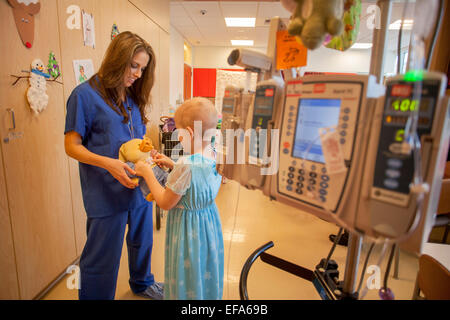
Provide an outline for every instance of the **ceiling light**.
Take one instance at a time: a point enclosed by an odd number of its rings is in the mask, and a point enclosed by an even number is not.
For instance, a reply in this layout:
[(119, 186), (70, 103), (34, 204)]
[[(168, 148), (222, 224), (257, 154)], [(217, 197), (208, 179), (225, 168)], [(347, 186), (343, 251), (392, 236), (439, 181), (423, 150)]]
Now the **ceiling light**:
[[(406, 30), (410, 30), (412, 29), (414, 20), (409, 19), (405, 19), (403, 22), (403, 29)], [(390, 23), (389, 30), (398, 30), (400, 29), (402, 20), (396, 20), (396, 21), (391, 24)]]
[(350, 48), (353, 49), (369, 49), (373, 47), (372, 43), (356, 43)]
[(231, 40), (232, 45), (235, 46), (252, 46), (254, 45), (254, 41), (252, 40)]
[(255, 24), (256, 18), (225, 18), (226, 23), (227, 27), (255, 27)]

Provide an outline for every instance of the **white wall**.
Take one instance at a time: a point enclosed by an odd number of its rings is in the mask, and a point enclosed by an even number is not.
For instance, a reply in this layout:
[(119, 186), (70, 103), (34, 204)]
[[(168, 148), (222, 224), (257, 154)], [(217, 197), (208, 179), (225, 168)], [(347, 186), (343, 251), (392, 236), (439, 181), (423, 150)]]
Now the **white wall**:
[[(369, 73), (371, 50), (349, 50), (342, 52), (335, 50), (322, 47), (316, 50), (308, 52), (308, 61), (304, 71), (319, 72), (357, 73), (365, 74)], [(193, 68), (225, 68), (230, 69), (239, 68), (228, 64), (227, 59), (230, 53), (235, 48), (231, 47), (193, 47)], [(394, 71), (395, 59), (394, 52), (389, 51), (386, 56), (385, 71), (389, 73)], [(266, 53), (266, 48), (252, 48), (251, 49)]]
[(181, 96), (181, 99), (183, 99), (184, 85), (184, 40), (183, 38), (174, 27), (170, 26), (170, 61), (169, 65), (170, 81), (170, 85), (169, 89), (170, 95), (169, 104), (175, 108), (177, 99)]

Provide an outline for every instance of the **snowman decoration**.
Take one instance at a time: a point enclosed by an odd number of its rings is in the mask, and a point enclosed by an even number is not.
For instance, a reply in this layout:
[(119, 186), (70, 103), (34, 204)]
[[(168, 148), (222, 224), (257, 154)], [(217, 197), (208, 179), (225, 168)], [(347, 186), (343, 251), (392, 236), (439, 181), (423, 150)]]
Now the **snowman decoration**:
[(35, 59), (31, 65), (31, 71), (29, 80), (30, 86), (27, 92), (27, 98), (31, 108), (37, 115), (46, 108), (48, 104), (48, 96), (46, 93), (46, 79), (50, 79), (50, 75), (44, 72), (44, 63), (39, 59)]

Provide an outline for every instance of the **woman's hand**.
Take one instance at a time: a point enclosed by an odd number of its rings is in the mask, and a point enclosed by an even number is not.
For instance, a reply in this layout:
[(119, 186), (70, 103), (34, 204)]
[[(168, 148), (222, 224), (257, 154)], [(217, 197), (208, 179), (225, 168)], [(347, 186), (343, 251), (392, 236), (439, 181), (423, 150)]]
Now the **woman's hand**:
[(155, 163), (159, 166), (165, 168), (173, 169), (174, 165), (174, 161), (165, 155), (158, 153), (153, 157), (154, 164)]
[(133, 181), (127, 176), (126, 171), (133, 175), (137, 174), (126, 164), (119, 160), (99, 155), (91, 152), (86, 147), (82, 145), (82, 139), (79, 133), (72, 131), (65, 134), (65, 148), (67, 155), (82, 163), (102, 168), (106, 170), (117, 180), (124, 186), (131, 189), (135, 189), (138, 185), (138, 183)]
[(139, 184), (132, 181), (128, 176), (126, 173), (127, 170), (131, 175), (136, 175), (136, 172), (131, 169), (127, 164), (117, 159), (114, 159), (110, 158), (107, 162), (105, 166), (105, 169), (117, 180), (124, 186), (130, 189), (135, 189), (138, 185)]

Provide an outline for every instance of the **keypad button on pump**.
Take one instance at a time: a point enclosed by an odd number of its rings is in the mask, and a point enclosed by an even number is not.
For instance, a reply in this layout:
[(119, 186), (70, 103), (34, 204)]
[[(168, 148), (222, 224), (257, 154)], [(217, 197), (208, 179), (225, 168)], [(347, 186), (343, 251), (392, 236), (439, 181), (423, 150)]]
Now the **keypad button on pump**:
[(401, 160), (397, 159), (389, 159), (387, 162), (388, 166), (391, 168), (398, 169), (402, 167), (403, 166), (403, 162)]
[(399, 170), (387, 169), (385, 173), (387, 177), (388, 177), (392, 179), (396, 179), (400, 177), (401, 176), (401, 172)]
[(321, 182), (320, 184), (321, 188), (326, 189), (329, 187), (328, 183), (324, 182)]
[(399, 186), (399, 182), (396, 180), (390, 179), (386, 179), (385, 181), (384, 179), (384, 184), (387, 188), (392, 189), (397, 189)]

